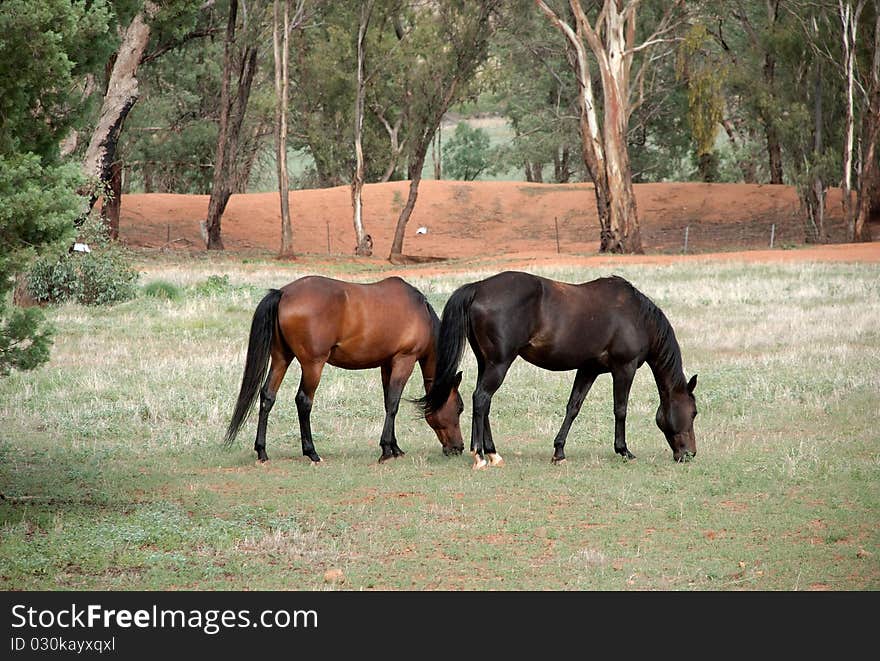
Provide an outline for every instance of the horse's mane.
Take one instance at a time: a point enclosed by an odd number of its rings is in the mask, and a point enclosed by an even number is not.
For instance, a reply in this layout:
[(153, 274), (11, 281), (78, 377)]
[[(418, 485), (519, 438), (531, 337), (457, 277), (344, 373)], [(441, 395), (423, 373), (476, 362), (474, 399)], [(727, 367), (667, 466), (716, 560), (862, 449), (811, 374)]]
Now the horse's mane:
[(686, 383), (683, 370), (681, 352), (673, 329), (668, 319), (661, 309), (648, 297), (625, 279), (619, 276), (611, 277), (628, 288), (638, 303), (638, 312), (641, 320), (649, 330), (651, 335), (651, 346), (650, 350), (654, 357), (654, 367), (662, 373), (670, 376), (673, 380), (673, 385), (677, 387), (685, 387)]
[(439, 334), (441, 322), (440, 318), (426, 296), (422, 295), (423, 301), (428, 311), (432, 325), (432, 331), (435, 339), (439, 337)]

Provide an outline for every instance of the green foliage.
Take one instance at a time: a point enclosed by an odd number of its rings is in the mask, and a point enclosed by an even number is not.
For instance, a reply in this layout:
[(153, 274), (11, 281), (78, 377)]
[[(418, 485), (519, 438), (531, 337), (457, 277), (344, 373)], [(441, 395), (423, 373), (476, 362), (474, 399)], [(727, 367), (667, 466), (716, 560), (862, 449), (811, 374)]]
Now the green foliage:
[(177, 301), (182, 298), (182, 291), (178, 286), (171, 282), (164, 280), (157, 280), (145, 285), (142, 289), (143, 296), (153, 298)]
[(718, 157), (714, 153), (716, 146), (716, 139), (723, 116), (725, 104), (723, 88), (727, 75), (727, 67), (722, 64), (719, 57), (711, 52), (710, 46), (712, 39), (703, 23), (695, 23), (685, 35), (678, 49), (676, 68), (677, 79), (686, 83), (688, 94), (688, 120), (699, 163), (698, 168), (705, 181), (716, 181), (718, 174)]
[(44, 323), (42, 313), (35, 309), (9, 309), (9, 293), (13, 285), (13, 278), (37, 252), (51, 246), (60, 246), (72, 238), (73, 219), (81, 212), (80, 198), (73, 192), (80, 179), (77, 169), (69, 166), (43, 166), (39, 157), (33, 154), (4, 156), (0, 153), (0, 375), (7, 375), (11, 369), (25, 370), (34, 368), (48, 360), (52, 329)]
[(7, 376), (12, 369), (23, 370), (31, 370), (48, 361), (54, 328), (44, 322), (42, 311), (37, 308), (16, 309), (11, 311), (0, 327), (0, 376)]
[(101, 219), (90, 217), (83, 227), (82, 240), (90, 246), (91, 252), (85, 253), (68, 251), (61, 254), (49, 254), (37, 260), (26, 274), (29, 294), (38, 301), (49, 303), (74, 302), (86, 305), (106, 305), (120, 302), (133, 298), (136, 294), (136, 281), (139, 273), (130, 267), (121, 248), (109, 240), (106, 229)]
[(72, 238), (72, 222), (81, 211), (81, 200), (74, 191), (82, 178), (76, 166), (43, 166), (39, 157), (33, 154), (5, 156), (0, 153), (0, 296), (10, 289), (9, 276), (19, 270), (37, 247), (62, 243)]
[(131, 111), (120, 139), (120, 154), (126, 164), (131, 187), (149, 192), (175, 192), (189, 194), (209, 194), (211, 186), (218, 130), (219, 102), (223, 55), (223, 39), (188, 41), (172, 52), (144, 65), (139, 71), (141, 98)]
[(571, 75), (564, 45), (555, 29), (531, 3), (516, 3), (510, 7), (492, 43), (488, 65), (482, 73), (483, 84), (495, 97), (499, 111), (509, 119), (515, 135), (512, 141), (496, 155), (498, 161), (521, 172), (524, 165), (543, 169), (544, 164), (553, 163), (564, 157), (567, 149), (570, 161), (565, 171), (556, 172), (555, 180), (563, 184), (573, 173), (584, 176), (579, 146), (580, 140), (577, 118), (577, 84)]
[(215, 297), (229, 292), (233, 287), (230, 282), (228, 274), (218, 275), (214, 274), (209, 276), (206, 280), (193, 286), (193, 291), (197, 296), (208, 297)]
[(59, 139), (77, 122), (81, 122), (86, 99), (82, 96), (80, 76), (105, 63), (112, 47), (112, 37), (109, 31), (111, 10), (104, 0), (85, 1), (53, 0), (4, 0), (0, 5), (0, 124), (0, 154), (33, 152), (50, 159), (57, 159)]
[(489, 136), (483, 129), (472, 127), (465, 122), (460, 122), (457, 126), (453, 137), (447, 141), (444, 152), (444, 170), (448, 178), (466, 181), (471, 181), (475, 179), (481, 174), (492, 169), (492, 153)]

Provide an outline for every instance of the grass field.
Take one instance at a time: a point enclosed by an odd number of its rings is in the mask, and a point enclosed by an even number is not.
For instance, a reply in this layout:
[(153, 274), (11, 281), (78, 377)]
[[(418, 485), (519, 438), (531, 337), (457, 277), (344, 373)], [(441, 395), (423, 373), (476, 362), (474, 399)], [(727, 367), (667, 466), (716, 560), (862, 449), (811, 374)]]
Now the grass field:
[[(322, 465), (312, 466), (300, 453), (294, 401), (298, 369), (289, 371), (268, 426), (269, 465), (254, 466), (252, 418), (231, 451), (220, 443), (239, 386), (251, 314), (264, 289), (306, 273), (266, 262), (204, 261), (186, 265), (150, 261), (140, 283), (168, 280), (183, 290), (177, 301), (145, 296), (105, 310), (69, 305), (47, 311), (58, 330), (50, 364), (0, 381), (0, 589), (125, 589), (706, 590), (880, 590), (880, 266), (839, 264), (758, 265), (702, 262), (678, 265), (536, 271), (561, 280), (582, 281), (615, 272), (628, 278), (665, 310), (679, 337), (687, 375), (698, 372), (697, 460), (678, 465), (653, 421), (658, 395), (647, 365), (636, 376), (629, 410), (628, 445), (639, 459), (626, 463), (614, 454), (610, 377), (599, 378), (572, 429), (562, 467), (548, 462), (574, 374), (545, 372), (518, 360), (492, 404), (493, 433), (506, 467), (473, 473), (468, 456), (449, 458), (411, 405), (402, 405), (397, 434), (406, 457), (377, 465), (383, 415), (378, 371), (354, 372), (326, 368), (311, 420)], [(471, 271), (434, 277), (417, 271), (408, 280), (427, 294), (439, 312), (454, 287), (489, 274)], [(475, 361), (468, 350), (464, 364), (462, 425), (468, 442)], [(348, 279), (377, 280), (380, 273), (355, 273), (342, 267), (322, 271)], [(405, 395), (421, 395), (414, 377)]]

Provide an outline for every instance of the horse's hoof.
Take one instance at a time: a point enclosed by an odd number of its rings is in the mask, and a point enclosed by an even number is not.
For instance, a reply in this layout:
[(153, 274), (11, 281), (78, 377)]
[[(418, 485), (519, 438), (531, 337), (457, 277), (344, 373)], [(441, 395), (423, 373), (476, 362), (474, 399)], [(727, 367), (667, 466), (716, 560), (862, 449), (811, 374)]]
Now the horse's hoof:
[(381, 464), (395, 458), (395, 456), (393, 455), (382, 455), (377, 462)]
[(255, 466), (261, 467), (266, 466), (269, 462), (268, 458), (266, 459), (259, 459), (255, 462)]
[(488, 462), (483, 458), (475, 451), (471, 451), (474, 461), (472, 468), (474, 470), (480, 470), (484, 469), (488, 467)]
[(551, 463), (555, 465), (560, 465), (566, 463), (566, 459), (565, 457), (561, 458), (557, 458), (555, 455), (551, 460)]
[(504, 461), (500, 454), (494, 453), (487, 453), (488, 462), (490, 467), (500, 467), (504, 465)]

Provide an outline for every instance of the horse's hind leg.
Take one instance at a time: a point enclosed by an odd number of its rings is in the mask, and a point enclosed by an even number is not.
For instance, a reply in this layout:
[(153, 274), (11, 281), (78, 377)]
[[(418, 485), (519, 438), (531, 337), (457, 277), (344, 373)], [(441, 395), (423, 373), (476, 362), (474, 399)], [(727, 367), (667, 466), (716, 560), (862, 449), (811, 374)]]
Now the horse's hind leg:
[(264, 463), (269, 460), (265, 449), (266, 445), (266, 433), (268, 417), (275, 402), (277, 392), (289, 366), (292, 356), (288, 355), (283, 349), (274, 347), (271, 354), (271, 360), (269, 372), (265, 382), (260, 392), (260, 405), (257, 432), (254, 448), (257, 454), (259, 462)]
[(631, 363), (612, 369), (613, 385), (613, 393), (615, 424), (615, 435), (614, 444), (615, 452), (628, 459), (635, 459), (634, 455), (628, 450), (625, 438), (625, 426), (628, 402), (631, 387), (636, 371), (636, 365)]
[(415, 358), (404, 357), (394, 360), (389, 364), (383, 365), (381, 369), (384, 395), (384, 402), (386, 415), (380, 442), (382, 452), (379, 461), (383, 462), (391, 458), (405, 455), (398, 445), (395, 430), (395, 422), (403, 389), (413, 370), (415, 363)]
[(564, 447), (571, 425), (579, 413), (584, 400), (597, 376), (595, 372), (578, 369), (575, 378), (562, 425), (554, 440), (554, 452), (551, 463), (561, 463), (565, 461)]
[(303, 455), (308, 457), (315, 463), (322, 461), (314, 447), (310, 423), (310, 416), (315, 393), (321, 378), (324, 362), (304, 362), (300, 359), (302, 374), (298, 391), (295, 399), (299, 421)]

